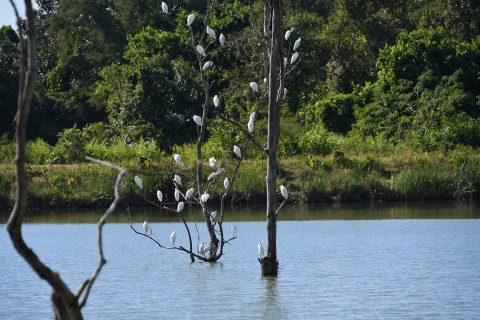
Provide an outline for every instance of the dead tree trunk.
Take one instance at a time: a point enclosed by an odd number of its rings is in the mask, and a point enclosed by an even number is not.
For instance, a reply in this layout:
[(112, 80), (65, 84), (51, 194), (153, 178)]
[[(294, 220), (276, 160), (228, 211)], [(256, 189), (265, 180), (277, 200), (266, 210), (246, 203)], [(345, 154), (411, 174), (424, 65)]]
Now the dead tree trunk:
[[(273, 0), (269, 2), (265, 0), (264, 27), (264, 31), (267, 41), (264, 51), (268, 57), (265, 68), (267, 72), (268, 90), (268, 125), (267, 180), (267, 206), (266, 210), (267, 230), (267, 248), (266, 257), (260, 259), (262, 274), (264, 276), (277, 276), (278, 272), (278, 266), (276, 246), (276, 188), (277, 166), (277, 153), (280, 128), (280, 107), (283, 95), (278, 93), (283, 91), (283, 63), (280, 63), (280, 77), (279, 79), (278, 62), (281, 57), (281, 36), (283, 16), (281, 0)], [(280, 86), (277, 84), (280, 78)]]

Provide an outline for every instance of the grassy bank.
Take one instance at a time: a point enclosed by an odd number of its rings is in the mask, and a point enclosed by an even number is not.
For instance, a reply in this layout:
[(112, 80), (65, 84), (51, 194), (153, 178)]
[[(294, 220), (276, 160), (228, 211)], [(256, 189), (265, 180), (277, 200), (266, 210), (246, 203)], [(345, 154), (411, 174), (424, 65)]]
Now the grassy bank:
[[(478, 150), (465, 147), (459, 147), (447, 153), (429, 152), (415, 152), (407, 148), (386, 149), (373, 145), (363, 144), (361, 148), (356, 145), (343, 144), (345, 155), (334, 159), (333, 154), (301, 155), (279, 159), (278, 185), (283, 184), (289, 189), (290, 201), (300, 202), (392, 201), (401, 200), (459, 199), (466, 200), (480, 198), (480, 156)], [(96, 207), (107, 206), (113, 198), (113, 188), (117, 171), (91, 163), (59, 165), (28, 165), (28, 171), (30, 179), (28, 195), (28, 206), (34, 208), (63, 207)], [(238, 178), (228, 201), (235, 203), (260, 203), (265, 201), (265, 184), (266, 162), (262, 160), (244, 160), (238, 174)], [(130, 205), (148, 205), (148, 200), (156, 202), (156, 189), (162, 190), (169, 202), (173, 197), (173, 187), (168, 176), (151, 177), (143, 176), (144, 190), (139, 190), (131, 176), (124, 180), (122, 187), (123, 198)], [(0, 186), (0, 203), (3, 208), (9, 208), (13, 205), (15, 189), (14, 168), (13, 162), (1, 163)], [(146, 170), (171, 169), (173, 165), (171, 157), (164, 156), (160, 159), (148, 159)], [(211, 190), (212, 201), (219, 201), (223, 186), (221, 177)], [(194, 171), (184, 173), (182, 177), (184, 189), (194, 186)], [(133, 160), (121, 162), (121, 166), (133, 168), (139, 165)], [(186, 167), (195, 160), (184, 153), (183, 158)], [(205, 164), (205, 176), (211, 172), (210, 168)]]

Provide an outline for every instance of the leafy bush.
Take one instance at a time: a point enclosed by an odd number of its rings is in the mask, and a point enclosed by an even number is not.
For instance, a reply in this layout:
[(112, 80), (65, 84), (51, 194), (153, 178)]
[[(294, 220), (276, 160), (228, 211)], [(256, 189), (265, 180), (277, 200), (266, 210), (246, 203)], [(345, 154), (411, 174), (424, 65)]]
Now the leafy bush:
[(26, 162), (33, 164), (46, 164), (51, 162), (54, 158), (54, 147), (51, 146), (42, 139), (38, 137), (36, 140), (27, 142), (26, 149)]
[(86, 141), (85, 137), (80, 129), (78, 129), (76, 125), (72, 128), (66, 129), (62, 132), (58, 134), (58, 139), (57, 143), (54, 148), (54, 155), (55, 153), (54, 161), (57, 163), (71, 163), (82, 162), (84, 161)]

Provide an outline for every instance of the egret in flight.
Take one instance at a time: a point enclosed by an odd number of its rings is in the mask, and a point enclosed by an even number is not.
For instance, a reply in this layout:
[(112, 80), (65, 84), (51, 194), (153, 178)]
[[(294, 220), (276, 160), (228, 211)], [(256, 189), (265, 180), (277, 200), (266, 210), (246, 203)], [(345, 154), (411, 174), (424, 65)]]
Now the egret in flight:
[(146, 219), (143, 224), (143, 226), (145, 233), (147, 233), (150, 227)]
[(196, 115), (195, 115), (192, 117), (195, 122), (198, 126), (201, 126), (202, 122), (202, 118), (200, 116)]
[(162, 2), (162, 11), (166, 14), (168, 14), (168, 7), (166, 3), (164, 2)]
[(258, 93), (258, 86), (256, 82), (250, 82), (250, 86), (254, 92)]
[(288, 198), (288, 192), (286, 188), (282, 185), (280, 185), (280, 190), (282, 195), (285, 199), (286, 201)]
[(181, 185), (182, 184), (181, 177), (177, 175), (174, 175), (174, 181), (179, 185)]
[(223, 46), (224, 46), (225, 42), (225, 37), (222, 32), (219, 37), (220, 45)]
[(173, 231), (171, 235), (170, 234), (170, 239), (173, 246), (175, 245), (176, 237), (176, 231)]
[(157, 197), (160, 203), (161, 201), (162, 203), (163, 197), (163, 193), (159, 190), (157, 190)]
[(261, 243), (259, 241), (258, 245), (258, 249), (261, 256), (264, 256), (264, 249)]
[(238, 146), (234, 146), (234, 152), (240, 159), (241, 157), (241, 150)]
[(181, 156), (178, 154), (174, 154), (173, 156), (175, 161), (178, 167), (179, 165), (180, 167), (181, 161)]
[(301, 41), (301, 38), (300, 37), (295, 41), (293, 50), (294, 50), (296, 51), (300, 45)]
[(136, 183), (140, 189), (143, 189), (143, 183), (140, 177), (136, 176), (135, 175), (134, 179)]
[(192, 26), (190, 25), (194, 22), (195, 18), (195, 14), (190, 14), (187, 18), (187, 26)]
[(184, 202), (179, 202), (177, 206), (177, 212), (180, 213), (184, 208)]

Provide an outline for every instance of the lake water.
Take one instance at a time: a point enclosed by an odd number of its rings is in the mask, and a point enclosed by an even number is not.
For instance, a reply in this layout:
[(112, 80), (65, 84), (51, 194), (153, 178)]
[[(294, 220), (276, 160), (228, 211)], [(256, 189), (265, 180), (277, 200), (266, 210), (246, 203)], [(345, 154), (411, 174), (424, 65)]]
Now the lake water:
[[(116, 214), (105, 227), (104, 243), (107, 262), (95, 284), (83, 312), (85, 319), (365, 319), (480, 319), (480, 208), (478, 204), (444, 203), (418, 203), (412, 204), (366, 204), (327, 206), (289, 206), (279, 215), (277, 244), (280, 272), (277, 278), (261, 278), (257, 247), (259, 240), (265, 244), (266, 228), (261, 208), (238, 208), (227, 213), (227, 219), (239, 225), (238, 238), (225, 248), (227, 254), (217, 263), (190, 262), (189, 257), (180, 251), (159, 249), (153, 242), (133, 233), (124, 215)], [(98, 262), (96, 247), (96, 225), (92, 223), (70, 223), (74, 220), (83, 221), (79, 216), (98, 219), (100, 213), (58, 212), (52, 213), (28, 213), (23, 230), (26, 241), (51, 268), (59, 272), (75, 293), (82, 282), (91, 275)], [(38, 277), (14, 250), (3, 223), (0, 227), (0, 319), (49, 319), (52, 314), (49, 299), (50, 287)], [(186, 245), (187, 236), (180, 223), (151, 209), (137, 209), (134, 216), (135, 225), (140, 229), (144, 214), (148, 215), (151, 226), (157, 238), (167, 245), (171, 231), (177, 230), (177, 245)], [(207, 240), (202, 224), (198, 224), (201, 240)], [(191, 208), (191, 219), (199, 214)]]

